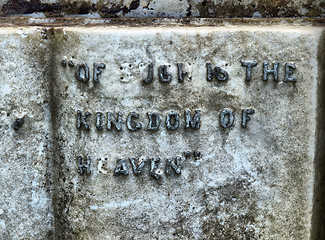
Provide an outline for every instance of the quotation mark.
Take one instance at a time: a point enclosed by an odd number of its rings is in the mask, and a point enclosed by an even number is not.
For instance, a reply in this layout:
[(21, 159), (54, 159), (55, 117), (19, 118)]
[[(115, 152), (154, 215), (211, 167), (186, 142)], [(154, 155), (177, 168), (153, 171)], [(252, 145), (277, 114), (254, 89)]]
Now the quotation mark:
[(65, 67), (68, 65), (70, 67), (74, 67), (74, 63), (72, 61), (68, 61), (68, 62), (67, 64), (66, 60), (62, 60), (61, 64), (64, 68)]

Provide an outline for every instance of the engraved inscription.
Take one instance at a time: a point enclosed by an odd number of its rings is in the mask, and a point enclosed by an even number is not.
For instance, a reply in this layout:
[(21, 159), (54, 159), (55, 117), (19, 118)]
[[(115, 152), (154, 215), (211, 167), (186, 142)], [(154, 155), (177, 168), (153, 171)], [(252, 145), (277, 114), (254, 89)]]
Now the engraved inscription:
[[(144, 124), (147, 126), (144, 130), (157, 131), (161, 124), (161, 118), (159, 113), (151, 112), (146, 113), (147, 117), (139, 115), (141, 114), (134, 112), (128, 113), (126, 119), (124, 118), (124, 114), (120, 112), (114, 113), (108, 111), (105, 118), (103, 112), (96, 112), (95, 120), (91, 118), (91, 112), (87, 111), (83, 114), (81, 110), (78, 110), (76, 116), (76, 125), (77, 129), (82, 129), (89, 130), (93, 124), (98, 131), (104, 130), (103, 125), (106, 125), (106, 129), (110, 131), (114, 130), (119, 131), (123, 131), (123, 125), (125, 125), (127, 130), (132, 131), (142, 130)], [(166, 129), (171, 130), (178, 130), (181, 124), (185, 130), (191, 129), (196, 130), (200, 129), (201, 123), (201, 110), (189, 111), (191, 110), (185, 110), (183, 115), (181, 115), (177, 112), (173, 110), (166, 113), (165, 124)], [(233, 126), (235, 117), (233, 111), (225, 107), (220, 113), (219, 118), (220, 125), (224, 128), (229, 128)], [(249, 120), (251, 120), (250, 116), (256, 112), (252, 107), (248, 109), (242, 109), (242, 119), (241, 124), (242, 128), (246, 128)], [(102, 122), (106, 120), (106, 124)]]
[[(139, 112), (135, 111), (123, 112), (109, 110), (105, 112), (87, 110), (82, 108), (76, 111), (76, 128), (82, 131), (96, 130), (98, 134), (101, 132), (108, 132), (112, 131), (117, 132), (128, 131), (132, 132), (143, 131), (157, 132), (163, 128), (170, 133), (176, 132), (181, 129), (185, 130), (190, 134), (195, 132), (200, 134), (200, 128), (207, 123), (202, 121), (206, 112), (199, 109), (187, 109), (176, 111), (172, 109), (161, 112), (157, 110), (153, 111)], [(147, 167), (149, 175), (152, 179), (160, 180), (164, 172), (166, 176), (176, 175), (180, 175), (182, 171), (184, 160), (192, 155), (196, 161), (201, 157), (201, 151), (194, 151), (192, 152), (184, 152), (182, 156), (169, 157), (164, 159), (158, 156), (150, 157), (129, 158), (127, 157), (117, 159), (114, 167), (111, 171), (114, 176), (127, 176), (133, 173), (136, 176), (143, 174)], [(297, 68), (294, 63), (286, 62), (284, 64), (276, 61), (265, 61), (259, 62), (253, 59), (244, 60), (239, 61), (239, 66), (243, 69), (244, 76), (241, 78), (246, 82), (250, 82), (259, 74), (261, 80), (265, 82), (270, 80), (288, 82), (296, 82), (298, 78), (294, 75)], [(180, 84), (194, 80), (191, 73), (195, 70), (188, 65), (178, 62), (170, 64), (156, 65), (152, 62), (143, 66), (144, 78), (139, 79), (141, 88), (150, 88), (151, 84), (155, 82), (164, 86), (173, 86), (172, 81), (175, 81)], [(101, 86), (101, 82), (108, 77), (107, 71), (105, 63), (97, 62), (90, 64), (83, 62), (74, 63), (73, 61), (67, 59), (63, 59), (60, 64), (64, 68), (72, 70), (74, 77), (79, 83), (86, 84), (93, 81), (90, 86)], [(234, 127), (236, 118), (241, 123), (237, 125), (244, 131), (250, 126), (250, 122), (254, 119), (255, 109), (249, 106), (239, 109), (234, 109), (225, 106), (215, 113), (215, 121), (214, 125), (226, 131), (231, 131)], [(214, 82), (222, 82), (226, 84), (231, 80), (231, 75), (230, 66), (211, 62), (206, 62), (204, 68), (205, 76), (201, 76), (209, 85)], [(80, 175), (91, 173), (90, 167), (91, 161), (90, 157), (77, 156), (78, 167), (78, 171)], [(107, 170), (102, 169), (102, 160), (100, 159), (98, 163), (98, 167), (100, 173), (107, 173)], [(18, 119), (14, 125), (14, 129), (18, 129), (22, 124)], [(256, 70), (258, 66), (263, 70), (259, 73)], [(123, 66), (119, 68), (123, 71)]]
[[(83, 62), (79, 62), (76, 66), (72, 61), (62, 60), (60, 65), (65, 68), (67, 65), (71, 68), (75, 67), (75, 71), (74, 75), (77, 80), (81, 82), (88, 83), (91, 78), (91, 72), (87, 63)], [(209, 83), (215, 79), (218, 81), (226, 81), (230, 79), (229, 73), (224, 69), (218, 66), (214, 66), (209, 62), (205, 64), (206, 70), (206, 79)], [(275, 81), (279, 81), (279, 69), (281, 64), (278, 62), (270, 63), (264, 60), (263, 65), (262, 80), (265, 81), (272, 77)], [(161, 65), (156, 68), (158, 78), (161, 83), (170, 83), (174, 79), (173, 74), (175, 74), (168, 71), (170, 65)], [(259, 63), (255, 60), (241, 60), (240, 65), (245, 68), (245, 75), (244, 79), (247, 81), (251, 80), (254, 74), (257, 74), (253, 70)], [(284, 71), (283, 82), (296, 82), (297, 78), (293, 75), (297, 67), (294, 63), (285, 62), (284, 65)], [(94, 62), (93, 65), (92, 78), (95, 83), (99, 83), (106, 65), (103, 63), (98, 63)], [(155, 67), (153, 63), (149, 63), (147, 67), (147, 76), (141, 80), (145, 86), (153, 82), (155, 77)], [(175, 79), (180, 83), (184, 83), (185, 79), (188, 75), (188, 71), (184, 69), (183, 63), (175, 63), (177, 70)]]
[[(182, 165), (186, 159), (192, 156), (195, 161), (199, 160), (202, 156), (201, 152), (197, 150), (193, 151), (188, 151), (183, 153), (183, 156), (179, 155), (175, 157), (171, 157), (164, 159), (158, 157), (154, 157), (124, 158), (118, 159), (112, 171), (114, 176), (128, 176), (132, 171), (135, 176), (143, 174), (147, 166), (149, 171), (149, 175), (152, 179), (159, 180), (162, 176), (164, 172), (168, 176), (177, 175), (181, 175)], [(91, 157), (89, 156), (85, 157), (81, 156), (77, 156), (77, 163), (78, 173), (81, 175), (85, 174), (90, 175), (91, 173)], [(99, 173), (103, 173), (107, 174), (109, 172), (103, 169), (103, 163), (101, 157), (98, 161), (98, 168)], [(108, 158), (103, 159), (107, 162)]]

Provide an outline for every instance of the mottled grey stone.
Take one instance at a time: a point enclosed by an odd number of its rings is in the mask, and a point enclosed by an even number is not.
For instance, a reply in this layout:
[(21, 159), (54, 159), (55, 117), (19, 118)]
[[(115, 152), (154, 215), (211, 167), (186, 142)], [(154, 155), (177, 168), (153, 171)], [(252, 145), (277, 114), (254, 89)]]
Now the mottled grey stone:
[(46, 16), (50, 17), (85, 16), (94, 18), (121, 17), (203, 17), (207, 18), (224, 17), (234, 18), (235, 17), (256, 18), (283, 17), (325, 17), (325, 5), (323, 0), (271, 0), (267, 1), (263, 0), (237, 0), (227, 1), (205, 0), (183, 0), (179, 1), (173, 0), (86, 0), (79, 1), (69, 0), (64, 1), (54, 0), (28, 1), (27, 0), (2, 0), (0, 3), (0, 14), (3, 16), (15, 15)]
[[(270, 26), (263, 21), (246, 24), (230, 22), (208, 24), (208, 20), (197, 20), (187, 26), (171, 19), (154, 24), (117, 24), (90, 26), (57, 26), (45, 21), (42, 27), (0, 27), (0, 103), (1, 150), (0, 239), (322, 239), (323, 209), (324, 157), (324, 69), (324, 27), (298, 21), (293, 24), (283, 23)], [(278, 81), (264, 69), (263, 65), (273, 68), (275, 62), (279, 63)], [(252, 63), (251, 74), (247, 74), (248, 62)], [(152, 66), (152, 81), (143, 81), (148, 78)]]
[[(55, 31), (55, 80), (57, 156), (63, 157), (62, 164), (57, 168), (59, 179), (56, 205), (59, 215), (62, 238), (102, 239), (311, 239), (316, 163), (317, 93), (320, 80), (319, 45), (325, 44), (321, 40), (324, 28), (285, 26), (270, 26), (262, 28), (254, 26), (202, 27), (144, 27), (129, 28), (97, 27), (92, 28), (66, 27)], [(100, 76), (99, 83), (79, 81), (75, 78), (75, 68), (64, 67), (60, 64), (62, 60), (87, 63), (90, 68), (96, 63), (104, 63), (106, 67)], [(185, 110), (201, 110), (201, 129), (185, 129)], [(160, 128), (153, 132), (146, 129), (148, 123), (147, 112), (156, 112), (161, 118)], [(77, 156), (91, 157), (90, 174), (78, 174)], [(167, 159), (181, 158), (181, 174), (165, 172)], [(272, 68), (275, 61), (279, 63), (278, 80), (273, 80), (272, 74), (267, 75), (267, 80), (263, 80), (263, 62), (268, 62), (268, 69)], [(129, 131), (126, 124), (127, 115), (135, 111), (140, 117), (134, 121), (142, 124), (142, 128), (135, 131)], [(246, 67), (242, 67), (241, 60), (253, 60), (258, 63), (252, 70), (251, 80), (246, 80)], [(294, 64), (296, 81), (285, 81), (285, 63)], [(179, 83), (177, 76), (177, 63), (181, 63), (187, 74), (183, 83)], [(76, 128), (77, 111), (90, 114), (84, 119), (90, 129), (83, 124)], [(242, 128), (242, 113), (243, 109), (255, 109), (250, 113), (246, 128)], [(133, 171), (129, 158), (137, 159), (136, 165), (146, 161), (142, 170)], [(161, 81), (159, 66), (166, 68), (165, 76), (172, 75), (168, 81)], [(96, 115), (98, 111), (102, 113), (102, 130), (96, 128)], [(153, 64), (153, 78), (151, 82), (144, 83), (151, 63)], [(107, 111), (115, 122), (107, 129)], [(207, 78), (207, 63), (211, 63), (211, 82)], [(224, 75), (218, 75), (221, 69), (229, 74), (228, 80), (224, 80)], [(175, 122), (169, 122), (168, 115), (173, 116)]]
[(52, 190), (51, 172), (51, 124), (49, 82), (45, 75), (49, 65), (50, 54), (48, 40), (43, 38), (43, 33), (40, 28), (0, 28), (0, 80), (1, 84), (0, 91), (0, 185), (0, 239), (46, 239), (53, 234)]

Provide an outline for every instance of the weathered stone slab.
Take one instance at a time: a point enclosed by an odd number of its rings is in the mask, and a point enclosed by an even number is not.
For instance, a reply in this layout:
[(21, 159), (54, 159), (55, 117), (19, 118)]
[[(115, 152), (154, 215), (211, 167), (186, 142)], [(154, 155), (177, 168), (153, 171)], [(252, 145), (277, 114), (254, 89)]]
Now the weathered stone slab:
[(50, 141), (51, 137), (49, 86), (50, 82), (46, 79), (50, 56), (49, 45), (44, 31), (39, 28), (0, 28), (0, 80), (1, 84), (0, 91), (0, 162), (0, 239), (49, 239), (53, 234), (53, 228), (51, 180), (51, 173), (50, 169), (51, 161)]
[(278, 26), (260, 28), (256, 26), (202, 27), (77, 27), (54, 28), (52, 41), (53, 59), (52, 79), (55, 104), (53, 108), (54, 128), (56, 133), (55, 150), (55, 173), (57, 177), (55, 199), (57, 237), (64, 239), (311, 239), (313, 209), (317, 209), (315, 187), (320, 182), (316, 177), (318, 163), (323, 157), (319, 143), (317, 125), (322, 113), (318, 104), (322, 91), (320, 86), (324, 65), (319, 51), (324, 44), (322, 28), (303, 26)]
[[(0, 239), (264, 239), (323, 239), (321, 234), (323, 193), (324, 126), (322, 127), (324, 112), (324, 29), (320, 27), (281, 25), (263, 27), (230, 25), (226, 27), (173, 26), (169, 25), (130, 27), (125, 26), (45, 28), (35, 27), (1, 27), (0, 32), (0, 77), (1, 81), (0, 96), (1, 158)], [(270, 70), (278, 65), (278, 80)], [(118, 124), (118, 114), (122, 123)]]

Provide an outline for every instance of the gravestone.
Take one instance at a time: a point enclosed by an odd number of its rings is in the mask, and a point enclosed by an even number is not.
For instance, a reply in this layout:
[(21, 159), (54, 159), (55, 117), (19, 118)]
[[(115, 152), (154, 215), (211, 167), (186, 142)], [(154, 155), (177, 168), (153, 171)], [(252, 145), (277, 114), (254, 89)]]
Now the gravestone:
[[(322, 19), (125, 19), (37, 18), (39, 12), (30, 16), (1, 19), (0, 36), (0, 97), (1, 160), (0, 227), (0, 239), (324, 239), (324, 234), (324, 125), (324, 23)], [(106, 5), (107, 9), (97, 2), (90, 9), (78, 2), (73, 10), (69, 3), (60, 5), (54, 1), (38, 3), (26, 2), (17, 7), (14, 0), (1, 5), (1, 14), (29, 14), (40, 8), (46, 14), (53, 14), (57, 17), (85, 13), (92, 17), (97, 14), (107, 17), (117, 16), (132, 17), (154, 16), (189, 17), (208, 17), (218, 13), (218, 7), (228, 5), (206, 1), (186, 2), (177, 11), (171, 6), (149, 1), (125, 1)], [(315, 1), (313, 9), (296, 0), (280, 14), (271, 7), (265, 10), (262, 3), (254, 8), (246, 1), (232, 5), (237, 8), (247, 7), (247, 12), (237, 10), (233, 16), (242, 17), (252, 13), (256, 16), (323, 16), (322, 4)], [(231, 8), (225, 7), (225, 11), (217, 15), (223, 17), (233, 14)]]
[(54, 64), (54, 97), (57, 101), (55, 109), (56, 156), (61, 158), (56, 170), (60, 178), (57, 187), (58, 200), (54, 203), (60, 215), (62, 237), (86, 239), (90, 238), (143, 239), (304, 239), (310, 238), (315, 194), (315, 172), (322, 149), (317, 147), (318, 122), (321, 117), (321, 110), (318, 103), (322, 93), (321, 83), (323, 62), (319, 58), (324, 41), (324, 29), (315, 27), (276, 26), (223, 27), (167, 26), (125, 28), (103, 27), (86, 28), (68, 27), (54, 31), (56, 41)]

